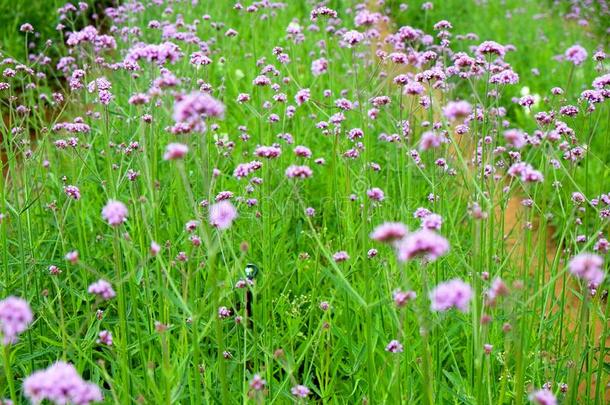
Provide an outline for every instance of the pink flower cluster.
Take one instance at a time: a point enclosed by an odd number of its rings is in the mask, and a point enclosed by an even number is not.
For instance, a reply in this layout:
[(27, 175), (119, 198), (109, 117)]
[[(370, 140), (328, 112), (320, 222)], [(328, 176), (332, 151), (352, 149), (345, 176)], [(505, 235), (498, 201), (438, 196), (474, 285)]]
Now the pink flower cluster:
[(125, 59), (125, 62), (129, 64), (136, 64), (141, 59), (161, 65), (162, 65), (168, 62), (173, 63), (180, 59), (183, 55), (178, 46), (171, 42), (166, 42), (159, 44), (137, 44), (129, 50)]
[(33, 314), (27, 301), (17, 297), (10, 296), (0, 302), (0, 336), (2, 339), (2, 344), (6, 345), (16, 343), (18, 340), (18, 335), (25, 331), (33, 320)]
[(431, 309), (434, 311), (446, 311), (452, 308), (455, 308), (463, 312), (467, 312), (473, 295), (473, 292), (471, 286), (459, 279), (454, 279), (449, 281), (439, 284), (435, 289), (431, 291), (429, 297), (431, 301)]
[(66, 44), (70, 46), (75, 46), (89, 43), (93, 45), (95, 53), (105, 49), (116, 49), (116, 42), (115, 38), (109, 35), (99, 34), (97, 29), (92, 26), (85, 26), (82, 30), (68, 33)]
[(78, 373), (73, 365), (61, 361), (52, 365), (48, 368), (44, 370), (36, 371), (24, 380), (23, 387), (25, 396), (33, 403), (37, 404), (47, 400), (56, 404), (63, 404), (86, 405), (104, 400), (100, 389), (96, 384), (84, 381)]
[(209, 117), (217, 117), (222, 118), (226, 107), (219, 101), (208, 94), (200, 92), (193, 92), (183, 96), (174, 104), (173, 120), (179, 123), (185, 123), (189, 126), (191, 130), (202, 133), (206, 131), (205, 119)]
[(171, 143), (166, 146), (166, 149), (163, 158), (165, 160), (173, 160), (182, 159), (188, 152), (188, 146), (184, 144), (178, 143)]
[(54, 132), (58, 132), (62, 130), (66, 130), (67, 132), (74, 133), (90, 133), (90, 126), (82, 122), (81, 119), (75, 119), (74, 122), (63, 122), (55, 124), (52, 128)]
[(234, 171), (234, 175), (237, 179), (241, 179), (246, 177), (257, 170), (259, 170), (262, 166), (262, 162), (258, 161), (251, 161), (251, 162), (239, 164)]
[(303, 165), (303, 166), (292, 165), (287, 168), (285, 173), (287, 178), (296, 178), (303, 179), (311, 177), (313, 175), (313, 171), (307, 166)]
[(446, 104), (443, 108), (443, 113), (445, 117), (451, 121), (455, 121), (462, 118), (466, 117), (472, 113), (472, 105), (466, 101), (461, 100), (459, 101), (451, 101)]
[(398, 260), (402, 262), (421, 256), (425, 258), (429, 261), (433, 261), (449, 252), (449, 243), (445, 238), (433, 231), (426, 229), (422, 229), (406, 235), (397, 245), (397, 252)]
[(376, 227), (370, 235), (371, 239), (375, 240), (379, 242), (383, 242), (387, 243), (402, 239), (406, 235), (408, 231), (407, 227), (403, 224), (399, 222), (386, 222)]
[(539, 171), (534, 169), (530, 164), (523, 162), (517, 162), (510, 167), (507, 172), (511, 177), (518, 177), (525, 183), (529, 183), (542, 182), (544, 179), (543, 174)]
[(602, 269), (603, 263), (603, 258), (599, 255), (588, 253), (581, 253), (572, 258), (568, 264), (569, 271), (575, 276), (584, 280), (594, 287), (600, 286), (605, 277), (605, 275)]
[(541, 389), (532, 393), (529, 398), (532, 402), (538, 405), (557, 405), (557, 399), (553, 393), (549, 390), (545, 389)]
[(386, 222), (376, 227), (370, 235), (371, 239), (385, 243), (392, 243), (396, 249), (398, 260), (402, 262), (413, 259), (417, 257), (423, 257), (428, 261), (433, 261), (449, 252), (449, 242), (443, 237), (434, 231), (439, 230), (442, 224), (442, 216), (432, 213), (428, 210), (421, 208), (416, 211), (416, 217), (422, 219), (423, 228), (417, 231), (409, 233), (407, 227), (403, 224), (399, 222)]
[(93, 283), (89, 286), (88, 291), (90, 294), (94, 294), (100, 297), (105, 300), (109, 300), (115, 297), (116, 294), (111, 285), (108, 281), (101, 279)]
[(292, 386), (291, 391), (292, 395), (298, 398), (305, 398), (309, 395), (310, 391), (309, 388), (303, 385), (297, 385), (293, 387)]
[(221, 230), (224, 230), (230, 228), (233, 222), (238, 216), (237, 211), (231, 202), (227, 200), (223, 200), (211, 206), (209, 212), (209, 220), (211, 225)]
[(107, 204), (103, 207), (102, 212), (102, 216), (104, 220), (106, 220), (109, 225), (114, 226), (119, 226), (127, 220), (128, 212), (127, 208), (122, 202), (114, 200), (109, 200)]
[(587, 58), (588, 54), (586, 50), (582, 46), (578, 45), (574, 45), (566, 50), (564, 55), (566, 59), (571, 62), (575, 65), (581, 65)]
[(113, 344), (113, 337), (111, 332), (106, 330), (103, 330), (99, 332), (99, 333), (97, 341), (98, 344), (102, 344), (108, 346), (112, 346)]
[(80, 191), (78, 187), (71, 185), (69, 185), (64, 187), (64, 191), (67, 196), (75, 200), (79, 200), (81, 196)]
[(391, 353), (399, 353), (403, 352), (403, 345), (397, 340), (391, 340), (386, 347), (385, 350)]
[(250, 388), (255, 391), (259, 391), (263, 390), (267, 383), (260, 375), (261, 374), (254, 374), (249, 384)]
[(258, 146), (255, 151), (254, 154), (259, 157), (271, 159), (279, 157), (281, 154), (281, 148), (277, 146)]

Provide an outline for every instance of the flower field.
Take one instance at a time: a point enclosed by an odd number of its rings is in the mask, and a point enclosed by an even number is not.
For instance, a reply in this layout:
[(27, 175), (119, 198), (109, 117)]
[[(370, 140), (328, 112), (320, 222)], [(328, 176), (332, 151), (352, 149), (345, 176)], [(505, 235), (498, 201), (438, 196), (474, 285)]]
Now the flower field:
[(457, 404), (607, 404), (610, 400), (610, 339), (608, 257), (610, 250), (610, 62), (606, 55), (610, 33), (610, 4), (604, 0), (516, 0), (358, 1), (112, 0), (77, 2), (0, 0), (0, 145), (2, 173), (0, 187), (0, 404)]

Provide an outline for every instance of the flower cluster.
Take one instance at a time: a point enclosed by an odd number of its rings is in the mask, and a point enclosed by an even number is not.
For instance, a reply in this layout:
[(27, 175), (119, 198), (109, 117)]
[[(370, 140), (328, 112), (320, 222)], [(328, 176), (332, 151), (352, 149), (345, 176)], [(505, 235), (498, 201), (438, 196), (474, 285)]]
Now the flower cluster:
[(33, 320), (33, 315), (29, 305), (26, 301), (20, 298), (11, 296), (0, 301), (0, 337), (4, 345), (16, 343), (20, 334), (27, 330), (27, 329)]
[(454, 279), (440, 284), (430, 292), (431, 308), (434, 311), (446, 311), (452, 308), (455, 308), (463, 312), (467, 312), (469, 308), (469, 304), (472, 298), (473, 294), (472, 288), (466, 283), (459, 279)]
[(100, 388), (95, 384), (84, 381), (77, 371), (75, 367), (71, 364), (60, 361), (43, 370), (34, 372), (24, 380), (23, 387), (25, 396), (33, 403), (38, 404), (45, 400), (51, 401), (56, 404), (63, 404), (86, 405), (97, 402), (101, 402), (103, 398)]
[(601, 284), (605, 277), (602, 267), (603, 265), (603, 258), (598, 255), (590, 253), (581, 253), (571, 259), (568, 265), (569, 271), (575, 276), (582, 279), (595, 288)]
[(110, 283), (105, 280), (101, 279), (91, 284), (88, 288), (88, 293), (96, 295), (105, 300), (109, 300), (115, 297), (116, 294), (112, 287)]

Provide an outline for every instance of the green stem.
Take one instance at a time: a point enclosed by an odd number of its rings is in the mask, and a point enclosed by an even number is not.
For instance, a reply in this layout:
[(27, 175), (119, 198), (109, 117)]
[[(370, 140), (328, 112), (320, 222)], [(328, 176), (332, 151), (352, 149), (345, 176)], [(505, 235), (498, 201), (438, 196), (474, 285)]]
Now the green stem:
[(423, 405), (435, 405), (434, 394), (434, 382), (432, 366), (432, 361), (429, 340), (429, 310), (427, 306), (427, 302), (425, 298), (428, 297), (429, 290), (427, 268), (424, 268), (422, 272), (423, 295), (421, 313), (420, 324), (423, 348), (422, 364), (423, 368), (423, 374), (422, 389), (424, 397)]
[(588, 322), (588, 311), (589, 291), (585, 285), (582, 290), (582, 294), (583, 298), (581, 306), (579, 330), (576, 345), (576, 353), (573, 359), (574, 360), (574, 364), (569, 373), (569, 383), (568, 387), (570, 394), (570, 399), (569, 403), (577, 403), (578, 391), (578, 385), (581, 376), (582, 362), (582, 356), (584, 348), (586, 344), (586, 334)]
[[(219, 370), (219, 376), (221, 387), (222, 403), (226, 404), (230, 403), (229, 394), (229, 390), (226, 372), (226, 362), (223, 355), (224, 335), (222, 324), (222, 319), (215, 315), (214, 325), (215, 323), (215, 332), (217, 351), (217, 359)], [(216, 255), (214, 250), (213, 250), (208, 260), (207, 270), (210, 277), (210, 281), (209, 285), (212, 290), (212, 301), (215, 305), (213, 309), (215, 312), (220, 306), (220, 292), (215, 265), (215, 259)]]
[(118, 313), (120, 329), (119, 338), (120, 352), (122, 355), (120, 356), (121, 376), (124, 393), (123, 401), (128, 400), (130, 396), (130, 382), (129, 377), (130, 373), (129, 360), (129, 354), (127, 349), (128, 333), (125, 294), (123, 286), (123, 264), (121, 254), (119, 229), (115, 227), (114, 232), (114, 241), (113, 245), (114, 253), (114, 260), (116, 268), (118, 296)]
[(11, 367), (10, 358), (9, 346), (7, 343), (3, 348), (4, 366), (6, 377), (8, 383), (11, 400), (15, 403), (17, 403), (17, 398), (16, 391), (14, 383), (14, 378)]

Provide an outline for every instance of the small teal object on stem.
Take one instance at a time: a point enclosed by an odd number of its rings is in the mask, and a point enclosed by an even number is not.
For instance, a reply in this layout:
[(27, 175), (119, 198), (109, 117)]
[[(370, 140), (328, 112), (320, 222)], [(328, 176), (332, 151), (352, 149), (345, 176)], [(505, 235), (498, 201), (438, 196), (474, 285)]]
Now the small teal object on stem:
[(252, 280), (256, 277), (259, 272), (259, 268), (255, 264), (249, 263), (246, 266), (245, 271), (246, 277), (248, 280)]

